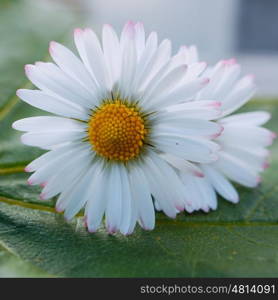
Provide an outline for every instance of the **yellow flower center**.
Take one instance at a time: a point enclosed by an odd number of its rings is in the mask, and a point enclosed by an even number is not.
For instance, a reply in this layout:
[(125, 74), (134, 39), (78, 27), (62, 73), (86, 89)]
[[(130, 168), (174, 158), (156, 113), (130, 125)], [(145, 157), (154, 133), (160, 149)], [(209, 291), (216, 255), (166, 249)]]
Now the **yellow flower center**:
[(144, 118), (136, 106), (123, 103), (120, 99), (112, 102), (105, 102), (93, 112), (92, 116), (88, 123), (88, 136), (93, 148), (97, 154), (107, 159), (117, 161), (126, 162), (138, 156), (142, 148), (147, 133)]

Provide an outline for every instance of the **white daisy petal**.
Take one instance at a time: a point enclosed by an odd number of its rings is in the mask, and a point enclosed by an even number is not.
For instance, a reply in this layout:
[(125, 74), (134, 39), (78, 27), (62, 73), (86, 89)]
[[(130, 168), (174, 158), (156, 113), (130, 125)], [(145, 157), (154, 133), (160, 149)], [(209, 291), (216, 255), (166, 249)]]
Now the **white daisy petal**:
[(195, 119), (193, 118), (204, 120), (212, 120), (217, 118), (220, 116), (221, 112), (220, 108), (221, 104), (220, 102), (212, 101), (195, 101), (193, 102), (188, 102), (176, 105), (167, 106), (164, 110), (168, 112), (159, 117), (163, 119), (167, 119), (173, 118), (173, 114), (177, 117), (175, 118), (180, 118), (190, 116), (190, 118)]
[(56, 66), (54, 64), (50, 63), (36, 62), (35, 66), (27, 65), (26, 68), (26, 73), (31, 81), (40, 89), (45, 92), (51, 95), (61, 97), (67, 100), (80, 105), (81, 106), (87, 108), (91, 107), (93, 103), (93, 96), (85, 89), (75, 80), (69, 77), (61, 70)]
[(52, 117), (45, 116), (41, 117), (32, 117), (19, 120), (13, 123), (13, 128), (21, 131), (38, 132), (64, 131), (71, 131), (82, 132), (87, 128), (87, 124), (85, 123), (70, 119), (58, 117)]
[[(143, 99), (142, 102), (147, 108), (148, 109), (153, 109), (154, 104), (155, 106), (155, 101), (150, 99), (154, 99), (158, 98), (160, 94), (166, 94), (173, 90), (180, 82), (183, 78), (185, 75), (187, 71), (187, 66), (183, 65), (174, 69), (174, 70), (170, 72), (163, 78), (149, 91), (145, 94)], [(147, 105), (149, 101), (150, 105)]]
[(122, 61), (120, 45), (118, 37), (112, 26), (108, 25), (104, 25), (103, 28), (102, 36), (103, 48), (104, 55), (107, 66), (107, 67), (110, 71), (110, 75), (112, 79), (113, 84), (114, 84), (119, 80), (121, 72), (121, 61)]
[(124, 26), (122, 32), (121, 31), (120, 42), (120, 43), (122, 50), (129, 41), (131, 36), (132, 35), (134, 39), (135, 31), (134, 25), (135, 27), (135, 25), (133, 21), (128, 21)]
[[(81, 152), (82, 154), (77, 153), (73, 156), (71, 158), (66, 165), (61, 166), (57, 172), (53, 176), (52, 175), (48, 181), (43, 183), (43, 189), (40, 195), (41, 199), (49, 199), (55, 196), (64, 190), (65, 187), (69, 187), (74, 186), (83, 175), (88, 168), (88, 164), (87, 159), (88, 157)], [(76, 166), (80, 166), (77, 169)], [(93, 155), (92, 153), (92, 157), (94, 157)]]
[(177, 104), (169, 106), (164, 110), (170, 111), (168, 112), (174, 111), (175, 113), (179, 111), (178, 107), (179, 107), (183, 110), (184, 109), (192, 109), (205, 108), (209, 110), (217, 110), (218, 114), (221, 106), (221, 102), (217, 101), (205, 100), (201, 100), (203, 101), (194, 101), (184, 102), (180, 104)]
[(131, 191), (133, 196), (137, 211), (138, 215), (138, 219), (142, 227), (147, 230), (153, 230), (155, 223), (155, 216), (154, 207), (150, 191), (148, 187), (148, 183), (146, 178), (142, 170), (137, 167), (133, 167), (130, 174), (132, 190)]
[(209, 73), (205, 73), (205, 77), (209, 77), (209, 84), (203, 89), (200, 92), (197, 96), (196, 99), (199, 100), (205, 100), (203, 99), (212, 100), (222, 100), (220, 99), (216, 99), (214, 96), (215, 91), (219, 85), (219, 83), (222, 78), (225, 71), (225, 62), (223, 61), (218, 62), (215, 66)]
[[(181, 103), (181, 102), (190, 100), (193, 96), (205, 86), (206, 86), (209, 82), (207, 78), (199, 78), (197, 79), (189, 82), (185, 84), (179, 86), (171, 90), (167, 93), (163, 93), (163, 94), (157, 96), (157, 99), (153, 99), (153, 102), (156, 102), (160, 104), (158, 105), (169, 106), (174, 105), (177, 103)], [(188, 72), (184, 74), (186, 75)]]
[(177, 211), (175, 206), (173, 202), (172, 204), (169, 197), (169, 189), (166, 188), (164, 180), (158, 168), (154, 162), (148, 157), (145, 159), (147, 160), (145, 165), (144, 163), (143, 170), (144, 174), (147, 179), (151, 193), (159, 204), (159, 205), (166, 215), (172, 218), (175, 218), (176, 216)]
[(73, 156), (76, 155), (80, 155), (83, 157), (83, 161), (86, 162), (91, 156), (90, 150), (88, 149), (82, 149), (81, 155), (78, 148), (66, 152), (60, 155), (53, 157), (54, 158), (43, 165), (43, 166), (36, 170), (37, 171), (31, 175), (28, 180), (28, 183), (32, 185), (39, 184), (43, 184), (48, 181), (51, 176), (57, 165), (62, 165), (66, 164), (69, 159)]
[(99, 85), (97, 81), (94, 73), (93, 70), (91, 70), (89, 61), (87, 55), (84, 40), (84, 32), (82, 29), (78, 28), (74, 30), (74, 39), (75, 45), (78, 51), (80, 57), (84, 65), (84, 66), (91, 76), (92, 79), (95, 84), (96, 84), (97, 88), (99, 88)]
[(250, 126), (259, 126), (264, 124), (269, 120), (271, 116), (268, 112), (262, 111), (257, 111), (253, 112), (241, 113), (226, 117), (221, 119), (221, 123), (224, 124), (234, 123)]
[(101, 46), (97, 37), (95, 33), (90, 29), (86, 28), (84, 31), (84, 44), (87, 57), (91, 71), (92, 72), (93, 72), (97, 80), (98, 84), (104, 88), (112, 89), (111, 88), (111, 81), (108, 74), (105, 62), (104, 55), (102, 51)]
[(129, 88), (132, 87), (133, 81), (135, 77), (137, 59), (136, 55), (135, 34), (135, 30), (134, 25), (135, 24), (131, 23), (126, 26), (124, 33), (125, 38), (123, 40), (121, 45), (122, 47), (122, 57), (121, 76), (121, 80), (119, 84), (119, 92), (122, 97), (126, 99), (130, 98), (131, 95), (132, 97), (132, 90)]
[(188, 172), (180, 172), (180, 177), (182, 182), (183, 182), (185, 189), (184, 199), (185, 209), (187, 212), (191, 213), (196, 210), (196, 211), (201, 209), (206, 205), (204, 205), (202, 197), (200, 197), (198, 189), (196, 187), (195, 181), (193, 176)]
[(186, 75), (185, 81), (188, 82), (195, 80), (197, 77), (201, 76), (201, 75), (204, 71), (206, 69), (207, 65), (205, 62), (196, 62), (188, 65), (188, 71)]
[[(243, 113), (222, 118), (240, 107), (250, 99), (253, 94), (255, 89), (253, 81), (253, 76), (246, 76), (239, 80), (240, 72), (240, 67), (234, 59), (220, 61), (215, 67), (206, 70), (203, 75), (210, 79), (206, 87), (201, 90), (193, 101), (182, 104), (170, 106), (164, 110), (169, 113), (162, 114), (160, 118), (168, 121), (174, 118), (171, 114), (175, 115), (177, 119), (182, 118), (182, 114), (188, 113), (190, 117), (196, 115), (200, 118), (212, 120), (217, 119), (224, 129), (220, 136), (215, 136), (215, 142), (221, 146), (217, 155), (218, 159), (214, 162), (208, 163), (200, 162), (197, 166), (205, 173), (205, 178), (195, 178), (188, 170), (179, 168), (180, 172), (180, 176), (184, 183), (187, 192), (185, 206), (186, 210), (190, 212), (201, 209), (207, 211), (211, 208), (213, 208), (212, 203), (216, 204), (214, 188), (223, 198), (234, 203), (239, 201), (238, 193), (229, 181), (229, 179), (248, 187), (253, 187), (257, 185), (260, 180), (258, 175), (264, 168), (268, 167), (267, 158), (269, 154), (265, 147), (271, 144), (276, 135), (268, 130), (259, 126), (268, 121), (270, 117), (268, 113), (264, 112), (259, 112)], [(201, 101), (210, 103), (214, 106), (213, 101), (208, 100), (216, 100), (221, 101), (223, 113), (219, 114), (214, 114), (205, 107), (200, 106)], [(172, 134), (179, 133), (180, 127), (172, 129)], [(177, 150), (175, 155), (184, 158)], [(195, 110), (194, 103), (197, 105)], [(168, 147), (167, 151), (171, 151)]]
[(187, 196), (188, 200), (187, 199), (189, 210), (189, 211), (202, 209), (203, 211), (208, 212), (210, 209), (215, 210), (217, 207), (217, 201), (216, 194), (212, 186), (206, 177), (201, 178), (197, 177), (187, 174), (185, 177), (183, 174), (183, 180), (187, 191), (189, 192)]
[(89, 111), (76, 104), (61, 98), (51, 96), (41, 91), (35, 90), (19, 89), (21, 90), (17, 90), (17, 96), (25, 102), (35, 107), (61, 116), (83, 120), (87, 120), (88, 118)]
[(242, 126), (239, 124), (228, 124), (224, 126), (223, 134), (218, 138), (219, 143), (224, 143), (228, 145), (239, 144), (245, 147), (253, 147), (258, 146), (263, 147), (271, 145), (275, 136), (271, 131), (265, 128), (252, 126)]
[(210, 165), (205, 165), (204, 163), (201, 167), (201, 168), (213, 186), (220, 195), (227, 200), (232, 202), (236, 204), (239, 200), (239, 196), (236, 190), (228, 180), (219, 172)]
[(244, 113), (223, 118), (248, 101), (254, 90), (254, 83), (250, 76), (240, 79), (240, 67), (234, 59), (220, 61), (215, 67), (206, 69), (206, 63), (198, 61), (198, 53), (195, 46), (181, 47), (177, 54), (171, 57), (171, 42), (167, 39), (158, 44), (157, 34), (153, 32), (146, 39), (143, 24), (128, 22), (124, 27), (119, 39), (111, 25), (104, 25), (102, 33), (102, 43), (91, 29), (76, 29), (74, 33), (75, 44), (81, 59), (75, 56), (69, 49), (55, 42), (50, 43), (50, 53), (55, 63), (38, 63), (26, 66), (27, 76), (40, 90), (19, 90), (16, 94), (26, 103), (56, 115), (26, 118), (13, 123), (13, 129), (25, 132), (22, 136), (22, 143), (50, 150), (26, 166), (26, 172), (34, 172), (28, 180), (30, 184), (40, 184), (43, 188), (39, 198), (47, 200), (57, 195), (56, 210), (64, 213), (65, 219), (71, 219), (84, 208), (85, 224), (90, 232), (95, 232), (101, 225), (103, 218), (109, 234), (117, 232), (126, 235), (133, 233), (137, 222), (145, 230), (152, 230), (155, 225), (155, 208), (173, 219), (182, 210), (190, 212), (197, 210), (208, 212), (217, 208), (216, 192), (235, 204), (238, 200), (238, 194), (229, 181), (234, 181), (253, 188), (259, 181), (258, 175), (267, 165), (268, 152), (265, 148), (273, 141), (275, 134), (261, 126), (270, 118), (266, 112)]
[(95, 173), (96, 165), (92, 165), (83, 175), (79, 182), (77, 187), (73, 186), (72, 190), (69, 196), (68, 195), (67, 203), (68, 201), (64, 214), (65, 218), (69, 220), (73, 218), (84, 206), (91, 196), (91, 191), (90, 187), (92, 180), (92, 179), (95, 175)]
[(177, 54), (172, 57), (168, 63), (167, 70), (167, 71), (171, 71), (181, 65), (187, 65), (187, 62), (182, 51), (180, 49)]
[[(97, 170), (98, 165), (96, 164), (93, 166), (87, 164), (85, 168), (84, 163), (77, 177), (72, 181), (70, 185), (64, 188), (58, 199), (56, 203), (56, 209), (59, 213), (65, 211), (64, 215), (66, 219), (70, 220), (73, 216), (74, 211), (78, 212), (78, 208), (82, 208), (85, 204), (84, 197), (89, 197), (88, 192), (89, 194), (89, 189), (88, 185), (92, 183), (92, 178), (88, 175), (97, 174), (96, 170)], [(80, 193), (77, 193), (77, 189), (78, 191)], [(82, 190), (81, 188), (82, 185)]]
[(98, 88), (95, 82), (92, 78), (80, 60), (69, 49), (62, 45), (56, 42), (51, 41), (49, 50), (52, 58), (61, 69), (69, 76), (73, 78), (81, 84), (83, 88), (87, 90), (90, 94), (92, 102), (96, 100), (95, 98), (98, 92)]
[(42, 155), (36, 159), (26, 166), (25, 171), (29, 172), (33, 172), (40, 168), (49, 161), (50, 161), (58, 156), (63, 154), (69, 151), (75, 151), (73, 150), (81, 151), (81, 153), (83, 149), (88, 149), (91, 147), (90, 146), (83, 143), (69, 143), (66, 145), (64, 145), (46, 153)]
[(233, 63), (231, 64), (226, 62), (224, 65), (226, 69), (224, 72), (224, 74), (219, 83), (217, 87), (214, 92), (214, 97), (217, 99), (224, 99), (226, 95), (227, 91), (229, 91), (231, 90), (238, 79), (240, 75), (241, 69), (239, 65), (235, 63)]
[(173, 202), (175, 206), (177, 211), (182, 211), (184, 208), (183, 203), (183, 199), (184, 189), (179, 178), (173, 168), (167, 163), (163, 160), (157, 155), (151, 151), (150, 155), (152, 160), (158, 168), (162, 174), (168, 174), (169, 178), (171, 178), (171, 182), (173, 198)]
[(178, 54), (183, 63), (187, 64), (188, 65), (192, 65), (196, 63), (198, 63), (198, 52), (196, 46), (194, 45), (187, 46), (183, 45), (184, 46), (181, 46), (178, 52)]
[(198, 57), (198, 51), (196, 46), (195, 45), (191, 45), (186, 49), (187, 51), (187, 62), (188, 64), (192, 64), (198, 62), (199, 58)]
[(155, 140), (157, 147), (166, 153), (169, 153), (178, 157), (188, 160), (201, 163), (206, 163), (214, 161), (217, 159), (215, 152), (219, 150), (219, 146), (212, 142), (206, 141), (208, 140), (195, 139), (191, 137), (187, 136), (182, 137), (178, 135), (170, 134), (165, 135), (154, 136), (153, 139)]
[(102, 51), (101, 46), (97, 37), (95, 33), (91, 29), (87, 28), (83, 31), (79, 30), (75, 32), (75, 39), (77, 48), (82, 59), (86, 67), (90, 73), (92, 77), (103, 90), (103, 94), (107, 93), (107, 89), (111, 88), (112, 82), (109, 76), (105, 61), (104, 55)]
[(138, 59), (140, 59), (145, 48), (145, 33), (143, 24), (140, 22), (139, 22), (135, 24), (135, 39), (137, 54)]
[(45, 132), (47, 131), (37, 132), (29, 132), (22, 135), (21, 138), (22, 143), (26, 144), (26, 145), (39, 147), (43, 149), (52, 149), (52, 147), (61, 144), (65, 142), (77, 141), (81, 140), (87, 136), (86, 132), (70, 131), (65, 131), (59, 130), (61, 131), (53, 131)]
[(156, 200), (154, 200), (154, 204), (155, 208), (157, 211), (161, 211), (162, 210), (159, 204)]
[(120, 170), (121, 177), (122, 191), (122, 206), (121, 221), (120, 226), (119, 228), (121, 233), (125, 235), (134, 230), (135, 224), (136, 224), (137, 216), (135, 209), (134, 201), (132, 198), (130, 182), (127, 171), (123, 166)]
[(214, 163), (216, 169), (220, 171), (226, 175), (227, 177), (236, 182), (248, 187), (255, 187), (260, 181), (260, 179), (256, 173), (251, 169), (253, 168), (249, 168), (238, 159), (228, 154), (229, 153), (220, 152), (219, 155), (219, 160)]
[(140, 83), (145, 73), (147, 67), (152, 59), (156, 53), (157, 47), (157, 34), (154, 32), (152, 32), (147, 39), (145, 48), (142, 53), (141, 57), (139, 59), (137, 66), (135, 77), (134, 87), (133, 87), (136, 92), (138, 92), (138, 86)]
[(89, 200), (86, 205), (85, 212), (87, 226), (89, 231), (92, 232), (96, 232), (99, 227), (101, 223), (105, 210), (107, 203), (107, 197), (105, 196), (106, 188), (105, 181), (106, 183), (106, 172), (104, 172), (100, 168), (98, 172), (95, 176), (93, 182), (92, 180), (91, 189), (91, 196)]
[(248, 148), (244, 148), (239, 145), (225, 145), (225, 152), (229, 153), (232, 156), (236, 157), (236, 158), (241, 160), (243, 163), (247, 165), (252, 169), (257, 172), (262, 171), (266, 168), (267, 164), (266, 157), (267, 159), (268, 153), (263, 153), (266, 151), (261, 151), (260, 147), (257, 152), (256, 150), (258, 149), (255, 148), (250, 149)]
[[(171, 42), (168, 40), (164, 40), (159, 46), (155, 53), (154, 54), (149, 60), (143, 72), (141, 72), (141, 75), (138, 80), (138, 88), (140, 91), (144, 90), (148, 83), (157, 73), (168, 61), (170, 59), (171, 51)], [(154, 41), (155, 43), (155, 39), (154, 37)], [(146, 49), (147, 51), (147, 46)]]
[(204, 175), (201, 169), (196, 165), (185, 160), (167, 153), (168, 154), (161, 154), (160, 156), (164, 159), (170, 164), (177, 169), (183, 172), (190, 173), (195, 176), (200, 177), (204, 177)]
[(233, 90), (227, 98), (223, 101), (222, 110), (223, 108), (223, 113), (222, 115), (223, 117), (233, 112), (249, 101), (254, 94), (256, 89), (254, 84), (253, 81), (253, 77), (251, 76), (247, 76), (243, 78), (236, 84), (236, 85)]
[(186, 118), (174, 118), (174, 115), (172, 119), (168, 118), (168, 119), (162, 121), (159, 125), (155, 126), (156, 130), (164, 134), (174, 134), (192, 136), (207, 136), (216, 137), (220, 135), (223, 129), (223, 127), (215, 122), (205, 120)]
[(122, 210), (123, 202), (122, 204), (123, 190), (123, 186), (121, 182), (121, 174), (120, 167), (116, 165), (111, 167), (109, 176), (107, 180), (107, 205), (105, 215), (106, 226), (109, 232), (111, 233), (115, 232), (120, 229), (122, 214)]

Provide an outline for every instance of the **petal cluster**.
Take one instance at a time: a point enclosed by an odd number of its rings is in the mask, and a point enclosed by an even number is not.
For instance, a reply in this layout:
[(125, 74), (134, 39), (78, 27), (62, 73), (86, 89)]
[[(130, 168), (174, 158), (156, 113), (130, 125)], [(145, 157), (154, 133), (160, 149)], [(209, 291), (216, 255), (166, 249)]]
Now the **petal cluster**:
[(190, 212), (201, 209), (206, 212), (217, 209), (217, 193), (225, 199), (233, 203), (237, 203), (240, 198), (238, 193), (230, 181), (235, 182), (249, 188), (255, 188), (261, 181), (260, 175), (269, 165), (269, 150), (266, 148), (271, 145), (276, 135), (274, 132), (262, 127), (270, 118), (270, 113), (263, 111), (258, 111), (242, 113), (234, 113), (241, 107), (251, 99), (255, 92), (254, 76), (250, 75), (240, 77), (240, 66), (234, 58), (227, 60), (222, 60), (206, 72), (206, 76), (210, 77), (210, 83), (201, 91), (196, 95), (195, 100), (204, 99), (218, 99), (221, 103), (222, 114), (214, 120), (223, 126), (223, 131), (220, 136), (214, 139), (220, 147), (217, 161), (209, 164), (197, 164), (204, 176), (203, 178), (198, 178), (194, 177), (189, 174), (180, 174), (189, 193), (187, 195), (188, 200), (187, 209)]
[(175, 218), (180, 211), (208, 210), (217, 208), (217, 193), (232, 202), (237, 202), (239, 198), (229, 179), (249, 187), (254, 187), (259, 181), (258, 175), (267, 165), (266, 158), (268, 154), (266, 147), (271, 144), (274, 134), (261, 126), (270, 118), (267, 112), (255, 112), (231, 115), (252, 97), (255, 87), (251, 76), (240, 78), (240, 67), (233, 59), (219, 62), (215, 67), (207, 68), (206, 63), (199, 61), (196, 46), (182, 46), (177, 53), (172, 54), (171, 43), (168, 39), (158, 42), (157, 34), (153, 32), (146, 36), (142, 23), (127, 22), (119, 37), (111, 25), (104, 25), (101, 41), (91, 29), (75, 29), (74, 38), (78, 56), (60, 43), (50, 42), (50, 54), (54, 62), (38, 62), (33, 65), (26, 65), (26, 74), (37, 90), (18, 90), (17, 95), (28, 104), (55, 115), (28, 118), (16, 121), (13, 125), (15, 129), (25, 132), (21, 137), (22, 142), (27, 145), (39, 147), (48, 151), (25, 167), (27, 172), (33, 172), (28, 181), (32, 185), (40, 184), (43, 188), (40, 197), (45, 200), (57, 196), (56, 209), (70, 219), (83, 209), (85, 223), (90, 232), (94, 232), (101, 226), (103, 219), (108, 232), (113, 233), (119, 231), (123, 234), (132, 234), (137, 223), (146, 230), (154, 229), (155, 222), (155, 209), (163, 211), (168, 217)]

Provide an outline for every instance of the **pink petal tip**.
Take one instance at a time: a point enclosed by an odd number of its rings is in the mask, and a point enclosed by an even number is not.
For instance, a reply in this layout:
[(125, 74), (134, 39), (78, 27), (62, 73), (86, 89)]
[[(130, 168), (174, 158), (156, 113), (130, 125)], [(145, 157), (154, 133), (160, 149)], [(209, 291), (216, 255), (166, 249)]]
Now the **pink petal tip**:
[(24, 67), (26, 75), (28, 75), (30, 71), (33, 66), (30, 64), (26, 64)]
[(238, 203), (239, 201), (239, 197), (237, 197), (233, 199), (234, 204), (235, 203)]
[(184, 211), (185, 208), (181, 206), (176, 206), (176, 209), (180, 212)]
[(202, 85), (207, 85), (210, 81), (210, 79), (208, 78), (204, 78), (201, 82)]
[(262, 169), (266, 169), (269, 168), (270, 164), (266, 161), (264, 162), (262, 167), (264, 168)]
[(42, 192), (39, 196), (40, 201), (41, 200), (45, 200), (45, 194), (43, 193)]
[(49, 44), (49, 52), (52, 53), (53, 53), (55, 47), (57, 43), (55, 41), (51, 41)]
[(219, 137), (221, 134), (222, 132), (223, 131), (219, 132), (210, 136), (211, 139), (215, 139)]
[(220, 101), (215, 101), (207, 104), (208, 107), (219, 108), (223, 105), (222, 104)]
[(29, 179), (28, 178), (27, 182), (29, 185), (33, 185), (33, 182)]
[(63, 209), (57, 205), (56, 206), (55, 208), (58, 213), (62, 213), (63, 211)]
[(209, 207), (207, 206), (203, 207), (202, 210), (206, 213), (210, 212), (209, 211)]
[(180, 48), (183, 50), (187, 50), (188, 48), (188, 46), (186, 45), (182, 45)]
[(228, 59), (226, 62), (227, 64), (232, 65), (236, 64), (237, 62), (236, 58), (230, 58), (232, 59)]
[(271, 134), (272, 139), (276, 139), (277, 137), (277, 133), (273, 132)]
[(87, 33), (92, 32), (92, 29), (88, 27), (86, 27), (85, 29), (84, 27), (84, 32)]
[(223, 132), (224, 130), (224, 126), (220, 125), (220, 130), (218, 134), (219, 137)]
[(80, 28), (76, 28), (75, 30), (74, 28), (74, 34), (77, 35), (81, 35), (83, 32), (84, 31)]
[(89, 233), (96, 233), (96, 230), (91, 228), (87, 227)]
[(205, 177), (205, 176), (202, 172), (196, 171), (194, 171), (194, 175), (201, 178)]
[(105, 27), (113, 28), (114, 27), (110, 24), (107, 23), (102, 26)]
[(113, 227), (108, 226), (107, 229), (107, 230), (109, 234), (113, 234), (116, 233), (116, 229), (117, 228)]
[(128, 27), (133, 26), (136, 24), (131, 20), (130, 20), (126, 22), (125, 27)]
[(134, 39), (135, 35), (135, 26), (134, 22), (130, 21), (129, 21), (125, 24), (124, 29), (124, 30), (127, 35), (129, 39)]
[(16, 92), (17, 97), (21, 98), (20, 97), (21, 93), (21, 89), (18, 89)]
[(255, 77), (255, 75), (253, 74), (248, 74), (246, 77), (250, 79), (252, 81), (254, 81)]

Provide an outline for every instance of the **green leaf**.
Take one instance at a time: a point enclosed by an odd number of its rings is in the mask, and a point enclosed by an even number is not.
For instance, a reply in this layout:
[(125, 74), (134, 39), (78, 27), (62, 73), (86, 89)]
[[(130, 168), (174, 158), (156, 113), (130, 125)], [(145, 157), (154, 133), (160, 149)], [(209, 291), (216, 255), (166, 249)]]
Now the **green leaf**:
[(9, 277), (9, 278), (14, 277), (22, 277), (20, 278), (27, 277), (32, 277), (30, 278), (39, 277), (50, 277), (49, 275), (36, 267), (35, 267), (30, 264), (23, 261), (16, 255), (12, 253), (10, 253), (0, 245), (0, 278)]
[[(16, 89), (28, 85), (23, 73), (23, 64), (45, 59), (49, 41), (60, 39), (65, 29), (69, 29), (71, 20), (68, 15), (62, 23), (63, 14), (55, 9), (44, 18), (39, 7), (32, 7), (32, 17), (28, 13), (28, 0), (7, 5), (0, 12), (0, 33), (6, 37), (4, 47), (1, 54), (0, 69), (5, 71), (0, 74), (0, 237), (0, 276), (22, 276), (32, 275), (37, 276), (94, 277), (175, 277), (183, 276), (202, 277), (227, 277), (231, 276), (276, 277), (278, 273), (278, 208), (277, 189), (278, 147), (277, 142), (272, 148), (272, 167), (265, 172), (262, 185), (255, 189), (239, 188), (241, 200), (237, 206), (220, 199), (217, 211), (209, 213), (180, 214), (176, 220), (172, 220), (158, 212), (155, 230), (148, 232), (137, 228), (133, 236), (108, 235), (103, 227), (97, 234), (89, 234), (82, 225), (80, 217), (69, 223), (63, 220), (63, 216), (54, 212), (55, 199), (48, 201), (42, 201), (37, 198), (41, 187), (31, 187), (26, 184), (27, 176), (23, 171), (25, 165), (40, 154), (40, 150), (22, 145), (19, 138), (20, 134), (11, 128), (12, 121), (22, 118), (42, 113), (20, 102), (15, 95)], [(268, 126), (271, 130), (278, 131), (278, 102), (274, 100), (254, 100), (243, 110), (266, 110), (272, 113), (273, 117)], [(21, 24), (13, 21), (19, 18), (20, 11)], [(50, 23), (56, 24), (49, 30)], [(23, 272), (18, 272), (24, 264)], [(49, 22), (50, 17), (57, 21)], [(32, 19), (36, 14), (37, 20)]]
[(9, 3), (2, 3), (3, 7), (0, 6), (0, 35), (2, 40), (0, 50), (0, 71), (1, 69), (0, 78), (0, 139), (1, 143), (0, 152), (0, 170), (5, 167), (12, 166), (22, 167), (29, 161), (41, 154), (41, 150), (24, 146), (20, 142), (20, 133), (15, 131), (11, 127), (12, 122), (20, 118), (41, 114), (45, 114), (40, 111), (22, 103), (18, 99), (15, 94), (16, 90), (20, 88), (30, 88), (31, 86), (24, 74), (24, 67), (26, 64), (49, 60), (48, 53), (48, 45), (51, 40), (60, 40), (68, 33), (73, 30), (73, 13), (67, 11), (63, 8), (52, 3), (50, 8), (41, 1), (22, 0), (24, 1), (12, 1)]

